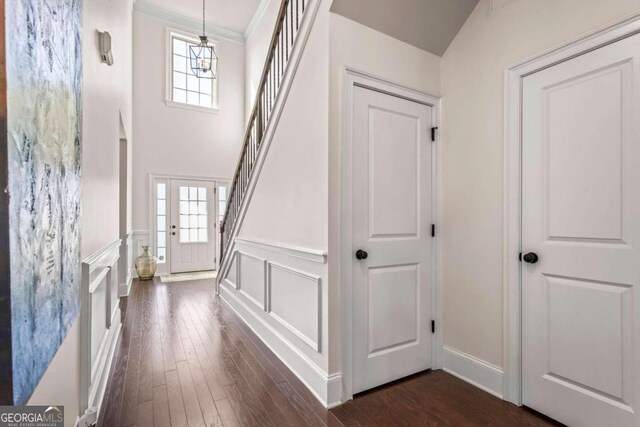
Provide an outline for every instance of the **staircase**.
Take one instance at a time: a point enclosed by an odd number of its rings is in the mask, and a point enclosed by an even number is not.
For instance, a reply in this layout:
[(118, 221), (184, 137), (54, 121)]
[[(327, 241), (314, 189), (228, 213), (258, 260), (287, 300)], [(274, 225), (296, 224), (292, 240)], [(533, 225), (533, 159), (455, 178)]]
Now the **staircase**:
[(288, 68), (292, 54), (309, 0), (282, 0), (271, 42), (269, 46), (265, 65), (258, 88), (255, 101), (245, 134), (241, 153), (229, 191), (225, 213), (220, 228), (220, 249), (221, 265), (230, 246), (237, 220), (244, 201), (248, 186), (252, 179), (255, 165), (262, 148), (266, 129), (271, 123), (272, 114)]

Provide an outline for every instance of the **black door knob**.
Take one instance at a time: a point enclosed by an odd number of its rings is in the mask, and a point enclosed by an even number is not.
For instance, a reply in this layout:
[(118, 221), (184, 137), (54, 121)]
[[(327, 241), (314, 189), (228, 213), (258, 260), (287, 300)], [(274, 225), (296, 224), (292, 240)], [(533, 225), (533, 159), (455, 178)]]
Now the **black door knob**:
[(523, 261), (527, 263), (534, 264), (538, 262), (539, 258), (537, 254), (532, 252), (530, 253), (528, 253), (523, 256)]
[(358, 249), (355, 255), (358, 260), (364, 260), (368, 258), (368, 253), (365, 251), (360, 249), (359, 251)]

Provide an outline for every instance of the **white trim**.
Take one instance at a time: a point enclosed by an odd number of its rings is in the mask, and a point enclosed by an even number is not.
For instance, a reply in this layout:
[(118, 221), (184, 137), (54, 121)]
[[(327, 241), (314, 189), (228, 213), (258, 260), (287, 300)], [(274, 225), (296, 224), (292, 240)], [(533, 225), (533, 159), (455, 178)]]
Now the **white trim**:
[(444, 363), (443, 370), (497, 397), (502, 399), (503, 381), (503, 371), (498, 367), (467, 354), (444, 345), (443, 352), (443, 359)]
[[(194, 19), (138, 0), (133, 3), (133, 12), (151, 17), (198, 32), (202, 32), (202, 21), (198, 19)], [(206, 33), (231, 41), (239, 43), (244, 43), (245, 39), (244, 35), (234, 31), (208, 23), (206, 23), (205, 28)]]
[(298, 378), (327, 409), (337, 406), (341, 403), (340, 396), (340, 389), (341, 377), (339, 373), (329, 375), (309, 359), (263, 319), (259, 316), (230, 290), (221, 286), (220, 297), (244, 322), (263, 342)]
[[(352, 377), (353, 373), (352, 345), (353, 341), (352, 306), (352, 256), (353, 251), (352, 232), (352, 132), (353, 91), (356, 86), (366, 87), (425, 104), (433, 107), (433, 127), (439, 127), (441, 98), (360, 71), (345, 67), (342, 73), (342, 88), (340, 144), (340, 159), (341, 163), (340, 178), (341, 197), (340, 202), (340, 228), (334, 231), (339, 234), (340, 248), (339, 260), (341, 307), (341, 364), (343, 387), (342, 402), (353, 399)], [(440, 282), (439, 232), (434, 239), (432, 290), (432, 314), (437, 326), (432, 342), (432, 366), (435, 370), (441, 366), (442, 318), (440, 306), (441, 295)], [(440, 208), (440, 138), (436, 138), (432, 145), (433, 154), (432, 159), (433, 187), (432, 216), (437, 225), (441, 217)]]
[(625, 38), (640, 33), (640, 13), (636, 13), (625, 18), (578, 37), (561, 45), (510, 66), (505, 71), (505, 116), (503, 173), (504, 177), (503, 283), (504, 295), (503, 330), (504, 340), (503, 356), (504, 362), (504, 376), (503, 393), (504, 399), (518, 405), (522, 405), (521, 318), (521, 264), (518, 258), (521, 248), (521, 139), (522, 79), (526, 76)]
[(248, 25), (243, 34), (245, 41), (246, 41), (251, 37), (257, 26), (261, 21), (268, 6), (271, 0), (261, 0), (261, 1), (253, 15)]
[[(165, 105), (169, 107), (185, 109), (210, 114), (216, 114), (220, 111), (218, 107), (207, 107), (197, 106), (185, 103), (177, 102), (170, 99), (165, 99)], [(169, 96), (169, 94), (166, 95)]]
[[(120, 287), (118, 270), (116, 266), (120, 261), (120, 249), (122, 242), (118, 239), (94, 254), (86, 258), (82, 263), (81, 302), (80, 326), (81, 330), (80, 347), (80, 406), (81, 412), (90, 407), (96, 407), (99, 414), (107, 383), (116, 346), (121, 328), (119, 301), (112, 307), (114, 284), (118, 294)], [(105, 286), (105, 330), (100, 342), (96, 357), (92, 361), (92, 294), (101, 286)]]
[(323, 264), (327, 263), (327, 252), (322, 250), (312, 249), (297, 246), (265, 241), (261, 240), (236, 237), (235, 241), (249, 246), (258, 247), (267, 250), (306, 260)]
[[(263, 141), (257, 155), (252, 173), (246, 186), (245, 193), (232, 230), (229, 235), (229, 245), (226, 249), (227, 253), (232, 253), (235, 243), (235, 239), (242, 225), (254, 190), (259, 177), (285, 105), (290, 90), (318, 11), (322, 0), (308, 0), (307, 8), (301, 18), (300, 26), (293, 45), (290, 56), (271, 114), (270, 118), (264, 131)], [(220, 272), (218, 282), (218, 287), (228, 268), (230, 257), (226, 257), (220, 267)]]
[(122, 240), (122, 244), (120, 247), (119, 272), (119, 297), (126, 297), (129, 295), (133, 279), (132, 268), (132, 256), (131, 252), (133, 248), (133, 234), (129, 232)]

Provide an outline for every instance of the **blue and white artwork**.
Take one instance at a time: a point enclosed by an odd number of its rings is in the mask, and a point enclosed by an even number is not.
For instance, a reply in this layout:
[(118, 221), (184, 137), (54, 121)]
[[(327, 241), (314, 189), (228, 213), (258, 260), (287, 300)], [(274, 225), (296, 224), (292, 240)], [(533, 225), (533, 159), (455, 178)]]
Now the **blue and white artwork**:
[(9, 173), (11, 288), (13, 376), (14, 403), (20, 405), (27, 402), (78, 315), (80, 303), (80, 208), (82, 88), (82, 0), (11, 0), (6, 5), (8, 141)]

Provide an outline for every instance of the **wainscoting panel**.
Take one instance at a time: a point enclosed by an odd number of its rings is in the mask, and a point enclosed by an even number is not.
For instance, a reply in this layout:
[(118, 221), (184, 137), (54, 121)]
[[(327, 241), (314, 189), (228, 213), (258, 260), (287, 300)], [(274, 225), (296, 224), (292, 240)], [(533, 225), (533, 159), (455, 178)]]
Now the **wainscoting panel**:
[(221, 271), (218, 283), (220, 296), (301, 380), (326, 407), (338, 405), (341, 398), (341, 378), (339, 373), (328, 373), (328, 333), (328, 290), (325, 285), (328, 273), (326, 253), (322, 251), (282, 245), (276, 243), (250, 240), (242, 238), (234, 241), (229, 254), (233, 259), (225, 263), (227, 267)]
[[(273, 318), (297, 336), (316, 351), (320, 351), (321, 299), (321, 278), (275, 263), (268, 263), (268, 310)], [(304, 311), (298, 308), (305, 307)]]
[(236, 256), (239, 264), (237, 282), (238, 288), (243, 295), (262, 310), (266, 310), (266, 283), (267, 261), (263, 259), (239, 251)]
[(91, 407), (100, 407), (104, 393), (115, 348), (121, 328), (119, 301), (120, 288), (119, 273), (119, 262), (121, 254), (121, 240), (118, 240), (82, 262), (81, 307), (81, 411)]

